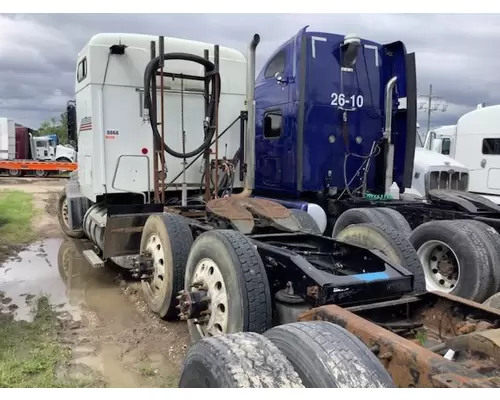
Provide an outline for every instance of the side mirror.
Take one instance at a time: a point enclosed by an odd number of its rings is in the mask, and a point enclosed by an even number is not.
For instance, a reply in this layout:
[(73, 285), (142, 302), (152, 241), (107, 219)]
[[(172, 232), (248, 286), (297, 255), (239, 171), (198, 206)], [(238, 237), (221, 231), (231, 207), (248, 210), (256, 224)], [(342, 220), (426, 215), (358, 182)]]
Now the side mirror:
[(69, 101), (67, 105), (67, 131), (68, 141), (77, 141), (77, 134), (76, 113), (76, 107), (74, 103), (75, 102)]

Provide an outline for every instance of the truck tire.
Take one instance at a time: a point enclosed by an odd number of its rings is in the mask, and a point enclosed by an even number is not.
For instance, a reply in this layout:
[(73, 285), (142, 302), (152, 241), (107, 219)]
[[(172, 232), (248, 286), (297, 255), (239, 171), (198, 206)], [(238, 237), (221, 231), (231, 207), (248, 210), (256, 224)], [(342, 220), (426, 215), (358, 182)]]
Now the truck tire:
[(410, 241), (416, 250), (422, 264), (426, 279), (427, 291), (441, 291), (478, 302), (484, 301), (490, 291), (493, 284), (491, 280), (492, 270), (487, 245), (482, 238), (470, 225), (457, 223), (452, 220), (426, 222), (415, 229), (410, 237)]
[(178, 292), (183, 289), (185, 267), (193, 240), (192, 234), (189, 226), (184, 218), (176, 214), (165, 213), (161, 215), (152, 215), (148, 217), (144, 226), (141, 238), (140, 249), (141, 254), (150, 253), (153, 259), (153, 270), (151, 280), (142, 280), (142, 286), (143, 294), (146, 302), (151, 310), (162, 318), (168, 320), (178, 320), (178, 312), (176, 308), (178, 302), (176, 298)]
[(391, 226), (395, 229), (403, 233), (407, 237), (411, 236), (412, 230), (410, 225), (403, 215), (397, 211), (393, 209), (386, 207), (380, 207), (375, 209), (384, 215), (389, 221)]
[(329, 322), (321, 321), (312, 321), (310, 322), (300, 322), (282, 325), (273, 328), (264, 334), (285, 356), (298, 374), (305, 387), (310, 388), (391, 388), (395, 387), (393, 380), (382, 364), (360, 339), (342, 327)]
[(280, 351), (266, 338), (256, 333), (246, 332), (234, 333), (236, 334), (221, 335), (203, 339), (191, 346), (184, 360), (179, 383), (179, 388), (303, 388), (300, 378), (290, 363)]
[(49, 171), (43, 170), (35, 170), (35, 176), (38, 178), (44, 178), (48, 176), (49, 175)]
[[(187, 261), (184, 286), (185, 291), (191, 291), (195, 282), (202, 282), (207, 288), (210, 299), (218, 298), (217, 302), (211, 302), (207, 311), (216, 317), (211, 319), (212, 325), (197, 323), (192, 319), (188, 319), (188, 329), (193, 343), (207, 336), (210, 329), (212, 335), (219, 334), (228, 334), (243, 331), (262, 333), (272, 326), (272, 304), (270, 288), (264, 265), (257, 250), (249, 238), (240, 232), (231, 230), (211, 230), (200, 235), (193, 244)], [(222, 323), (216, 323), (215, 318), (219, 318)]]
[(486, 306), (500, 311), (500, 292), (499, 292), (490, 297), (482, 303), (482, 304)]
[(323, 235), (319, 227), (316, 222), (310, 214), (305, 211), (297, 209), (291, 209), (290, 211), (292, 216), (296, 221), (301, 231), (314, 234)]
[(403, 234), (389, 226), (385, 225), (367, 224), (358, 224), (349, 226), (343, 230), (337, 235), (336, 240), (363, 247), (372, 250), (378, 250), (393, 262), (405, 268), (414, 275), (412, 294), (426, 293), (426, 284), (424, 272), (419, 258), (416, 251), (408, 239)]
[(497, 251), (493, 242), (486, 230), (483, 229), (482, 223), (477, 224), (472, 220), (450, 220), (450, 222), (456, 225), (463, 230), (469, 229), (473, 231), (479, 237), (481, 241), (484, 245), (487, 251), (488, 262), (490, 271), (488, 279), (488, 284), (485, 290), (484, 298), (487, 298), (497, 292), (498, 281), (497, 280), (498, 278), (495, 273), (495, 265), (498, 259)]
[(337, 219), (333, 228), (332, 237), (335, 238), (342, 230), (350, 225), (366, 223), (372, 223), (378, 225), (390, 225), (390, 223), (385, 215), (381, 214), (377, 209), (371, 208), (352, 208), (342, 213)]
[(458, 220), (472, 225), (484, 235), (484, 241), (488, 244), (489, 252), (491, 256), (491, 262), (493, 275), (492, 278), (494, 283), (492, 288), (493, 290), (491, 294), (495, 293), (500, 292), (500, 234), (492, 227), (483, 222), (475, 220)]
[(8, 171), (8, 175), (11, 177), (22, 177), (24, 175), (24, 171), (19, 169), (9, 169)]
[(67, 196), (64, 188), (60, 193), (58, 197), (57, 208), (57, 215), (59, 224), (64, 234), (69, 237), (78, 239), (83, 238), (85, 234), (84, 234), (83, 230), (74, 230), (70, 229), (69, 224), (68, 213)]

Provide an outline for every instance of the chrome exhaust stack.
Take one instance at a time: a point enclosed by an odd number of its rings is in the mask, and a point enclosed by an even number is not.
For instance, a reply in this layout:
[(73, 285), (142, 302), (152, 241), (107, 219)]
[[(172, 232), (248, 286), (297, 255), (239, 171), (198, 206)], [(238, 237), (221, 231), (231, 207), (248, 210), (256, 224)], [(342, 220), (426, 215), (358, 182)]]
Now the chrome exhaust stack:
[(390, 189), (393, 183), (394, 154), (394, 146), (392, 142), (392, 109), (393, 91), (395, 87), (397, 80), (396, 76), (390, 79), (387, 84), (385, 90), (385, 127), (383, 135), (387, 142), (386, 164), (385, 179), (385, 194), (388, 195), (390, 194)]
[(244, 183), (244, 188), (242, 192), (232, 196), (246, 197), (250, 196), (254, 187), (255, 175), (255, 82), (256, 60), (256, 49), (260, 41), (260, 36), (255, 33), (248, 47), (247, 72), (247, 88), (246, 92), (247, 122), (244, 149), (245, 150), (244, 161), (246, 164), (246, 171)]

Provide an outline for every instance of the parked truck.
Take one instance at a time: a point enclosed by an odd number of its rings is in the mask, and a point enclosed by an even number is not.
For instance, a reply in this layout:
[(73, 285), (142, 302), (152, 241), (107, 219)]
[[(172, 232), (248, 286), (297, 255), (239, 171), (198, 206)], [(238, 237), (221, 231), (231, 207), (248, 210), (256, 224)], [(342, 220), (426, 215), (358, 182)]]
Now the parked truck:
[(76, 169), (76, 150), (70, 146), (59, 145), (54, 139), (53, 135), (41, 136), (35, 136), (33, 130), (20, 124), (16, 124), (14, 120), (6, 118), (0, 118), (0, 171), (6, 172), (13, 177), (21, 177), (26, 173), (33, 174), (38, 177), (45, 177), (54, 172), (61, 172), (72, 171)]
[(500, 105), (486, 107), (480, 103), (475, 110), (471, 111), (460, 117), (456, 125), (443, 126), (428, 132), (425, 139), (424, 148), (446, 155), (452, 158), (468, 167), (470, 176), (469, 191), (480, 195), (500, 205), (500, 135), (498, 128), (500, 121)]
[[(499, 311), (447, 293), (427, 291), (430, 282), (448, 282), (448, 292), (456, 291), (481, 302), (499, 288), (496, 245), (499, 208), (464, 192), (428, 188), (428, 201), (404, 200), (397, 198), (412, 183), (416, 117), (416, 61), (400, 41), (385, 46), (350, 35), (309, 32), (304, 28), (273, 54), (255, 81), (255, 52), (261, 37), (253, 35), (247, 58), (235, 49), (188, 40), (131, 34), (96, 34), (78, 54), (75, 84), (75, 102), (68, 110), (69, 139), (77, 143), (79, 163), (58, 200), (60, 226), (69, 237), (85, 238), (94, 245), (82, 253), (93, 267), (103, 267), (106, 260), (129, 256), (131, 273), (142, 281), (143, 295), (150, 309), (166, 320), (186, 319), (193, 346), (186, 359), (180, 386), (302, 385), (336, 387), (340, 386), (493, 387), (499, 386)], [(442, 260), (456, 251), (456, 259), (467, 263), (467, 269)], [(457, 185), (462, 178), (451, 170), (438, 172)], [(347, 361), (338, 369), (332, 359), (344, 353)], [(424, 250), (428, 252), (429, 264), (423, 266)], [(237, 365), (242, 381), (232, 373)], [(431, 183), (430, 175), (421, 178)]]

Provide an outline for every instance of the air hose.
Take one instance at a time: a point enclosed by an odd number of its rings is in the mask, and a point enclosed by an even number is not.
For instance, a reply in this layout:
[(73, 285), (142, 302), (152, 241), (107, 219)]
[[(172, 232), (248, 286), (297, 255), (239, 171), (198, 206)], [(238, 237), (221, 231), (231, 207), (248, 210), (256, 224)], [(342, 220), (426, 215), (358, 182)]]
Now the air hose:
[[(216, 104), (219, 100), (220, 94), (220, 77), (219, 73), (214, 73), (215, 69), (215, 65), (202, 57), (193, 54), (183, 53), (166, 53), (163, 58), (165, 60), (179, 60), (195, 62), (204, 66), (208, 73), (212, 73), (209, 78), (211, 85), (211, 91), (210, 100), (203, 123), (205, 136), (204, 141), (197, 149), (186, 153), (178, 152), (174, 150), (164, 143), (165, 151), (172, 156), (178, 158), (191, 158), (201, 153), (209, 148), (215, 132), (215, 128), (211, 124), (215, 117)], [(144, 104), (145, 112), (149, 114), (150, 121), (155, 141), (155, 147), (159, 150), (162, 139), (158, 129), (157, 109), (152, 107), (151, 90), (151, 84), (156, 77), (156, 73), (158, 69), (160, 61), (160, 55), (150, 61), (145, 69), (144, 76)]]

